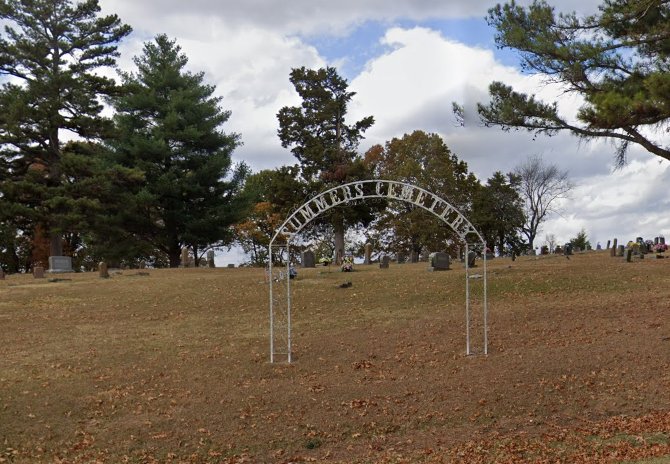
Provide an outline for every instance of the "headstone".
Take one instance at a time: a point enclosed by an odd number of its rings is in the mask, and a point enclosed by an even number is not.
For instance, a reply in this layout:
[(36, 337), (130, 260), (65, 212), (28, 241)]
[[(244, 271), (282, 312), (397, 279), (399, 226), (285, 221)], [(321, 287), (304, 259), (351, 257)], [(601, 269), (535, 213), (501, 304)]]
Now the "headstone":
[(180, 267), (184, 268), (189, 267), (189, 251), (187, 247), (183, 247), (181, 251), (181, 265)]
[(98, 267), (99, 275), (100, 278), (109, 278), (109, 275), (107, 263), (103, 261), (104, 262), (100, 262)]
[(302, 267), (305, 268), (314, 268), (316, 267), (316, 263), (314, 251), (308, 250), (303, 252), (302, 253), (301, 257)]
[(612, 247), (610, 251), (610, 253), (611, 257), (615, 257), (617, 252), (617, 238), (614, 238), (613, 240)]
[(139, 269), (142, 270), (146, 269), (146, 261), (144, 260), (140, 260), (139, 265)]
[(630, 248), (627, 248), (625, 251), (625, 256), (626, 262), (631, 262), (632, 256), (632, 252), (634, 251)]
[(441, 252), (430, 253), (429, 258), (430, 265), (429, 270), (433, 271), (450, 270), (450, 257), (447, 253)]
[(469, 251), (468, 254), (468, 268), (471, 268), (476, 267), (476, 259), (477, 253), (474, 251)]
[(566, 243), (564, 246), (563, 250), (564, 250), (563, 254), (566, 256), (570, 256), (573, 255), (573, 247), (571, 243)]
[(45, 274), (44, 267), (40, 266), (37, 266), (33, 267), (33, 274), (34, 278), (38, 279), (41, 278), (45, 278)]
[(596, 248), (597, 252), (598, 251), (602, 250), (602, 247), (600, 243), (598, 241)]
[(664, 236), (659, 236), (659, 242), (662, 246), (663, 245), (665, 244), (665, 240)]
[(207, 255), (207, 267), (211, 268), (215, 268), (216, 267), (214, 257), (215, 259), (215, 254), (214, 250), (208, 250)]
[(429, 262), (430, 260), (430, 255), (429, 251), (424, 248), (421, 253), (420, 256), (420, 261), (423, 262)]
[(623, 257), (624, 255), (625, 246), (623, 245), (619, 245), (617, 248), (616, 256), (619, 257)]
[(554, 254), (563, 254), (563, 248), (559, 245), (557, 246), (556, 246), (554, 250)]
[(235, 264), (231, 263), (232, 264), (228, 264), (227, 267), (230, 268), (235, 268)]
[(659, 239), (660, 241), (659, 237), (655, 237), (654, 240), (654, 245), (658, 245), (659, 243)]
[(379, 267), (382, 269), (387, 269), (389, 268), (390, 258), (388, 255), (385, 254), (380, 257)]
[(542, 247), (541, 245), (541, 252), (540, 250), (541, 255), (548, 255), (549, 253), (549, 249), (547, 245), (543, 245)]
[(406, 257), (404, 253), (397, 253), (397, 262), (398, 264), (402, 264), (405, 263), (406, 259)]
[(419, 255), (416, 251), (412, 251), (410, 254), (410, 262), (413, 263), (418, 263), (419, 261)]
[(49, 273), (63, 273), (74, 272), (72, 266), (72, 258), (68, 256), (51, 256), (48, 258), (49, 262)]
[(372, 244), (370, 243), (366, 243), (364, 249), (364, 264), (372, 264), (371, 260), (372, 248)]
[(5, 280), (5, 274), (3, 269), (1, 267), (0, 269), (0, 280)]
[(485, 253), (486, 260), (489, 261), (495, 259), (495, 254), (489, 251)]
[(607, 242), (607, 248), (605, 249), (609, 250), (610, 248), (611, 241), (609, 239)]

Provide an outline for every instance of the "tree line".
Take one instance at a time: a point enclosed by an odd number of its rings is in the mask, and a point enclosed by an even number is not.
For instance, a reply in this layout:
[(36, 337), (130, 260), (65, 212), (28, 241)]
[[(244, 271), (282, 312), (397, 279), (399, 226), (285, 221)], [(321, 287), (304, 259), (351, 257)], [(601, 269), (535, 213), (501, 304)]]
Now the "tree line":
[[(300, 106), (281, 108), (278, 113), (278, 141), (294, 155), (298, 163), (254, 173), (243, 163), (233, 165), (231, 155), (241, 142), (241, 135), (222, 130), (230, 115), (203, 74), (187, 71), (188, 59), (175, 41), (162, 33), (145, 44), (131, 71), (118, 73), (118, 79), (106, 77), (115, 66), (119, 44), (132, 30), (115, 15), (101, 16), (98, 0), (0, 0), (0, 16), (7, 25), (0, 39), (0, 109), (0, 265), (9, 272), (27, 271), (37, 263), (45, 264), (48, 256), (71, 255), (76, 268), (92, 269), (99, 260), (131, 266), (143, 259), (155, 267), (179, 266), (181, 247), (188, 247), (197, 260), (209, 249), (239, 244), (248, 255), (250, 264), (263, 264), (269, 259), (267, 245), (274, 231), (293, 209), (330, 186), (373, 177), (413, 183), (445, 198), (464, 213), (498, 252), (517, 254), (534, 245), (540, 225), (572, 187), (565, 171), (534, 156), (511, 173), (496, 172), (482, 184), (438, 135), (416, 130), (359, 154), (358, 147), (366, 131), (375, 123), (372, 115), (350, 124), (346, 119), (348, 106), (355, 95), (334, 67), (292, 69), (289, 78), (301, 100)], [(412, 205), (388, 203), (382, 200), (334, 208), (318, 220), (302, 240), (328, 256), (359, 253), (363, 242), (371, 241), (377, 250), (406, 253), (444, 250), (456, 245), (452, 230)], [(539, 107), (525, 104), (533, 99), (513, 99), (517, 106), (500, 97), (500, 85), (491, 87), (493, 98), (489, 107), (480, 106), (480, 114), (488, 123), (551, 132), (559, 128), (537, 127), (538, 116), (519, 117), (520, 111), (534, 112)], [(546, 45), (513, 42), (514, 21), (529, 22), (524, 10), (512, 4), (490, 10), (490, 21), (499, 31), (499, 43), (543, 56), (529, 47)], [(608, 125), (599, 106), (612, 104), (617, 87), (612, 76), (605, 86), (610, 100), (587, 99), (593, 110), (589, 124)], [(555, 27), (547, 18), (552, 9), (536, 1), (527, 14), (544, 13), (542, 27)], [(629, 2), (609, 2), (602, 20), (615, 21), (614, 7), (629, 8)], [(654, 43), (639, 42), (649, 56), (663, 52)], [(617, 128), (592, 132), (580, 136), (610, 136)], [(345, 242), (347, 231), (355, 230), (357, 240)], [(621, 128), (630, 137), (622, 142), (637, 141), (627, 126)], [(666, 13), (666, 2), (658, 2), (657, 11)], [(647, 22), (664, 33), (658, 20)], [(638, 92), (630, 104), (641, 105)], [(616, 30), (620, 37), (636, 32)], [(620, 22), (637, 20), (625, 17)]]

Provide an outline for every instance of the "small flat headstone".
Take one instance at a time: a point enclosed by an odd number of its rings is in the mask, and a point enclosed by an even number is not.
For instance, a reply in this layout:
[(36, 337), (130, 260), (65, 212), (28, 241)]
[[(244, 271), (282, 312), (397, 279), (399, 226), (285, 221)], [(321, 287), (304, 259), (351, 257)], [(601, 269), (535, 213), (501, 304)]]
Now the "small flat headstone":
[(390, 258), (388, 255), (384, 255), (380, 257), (379, 267), (382, 269), (387, 269), (389, 268)]
[(229, 268), (235, 268), (235, 264), (231, 264), (233, 263), (229, 264), (226, 266)]
[(301, 257), (302, 267), (305, 268), (314, 268), (316, 267), (316, 263), (314, 251), (308, 250), (303, 252), (302, 253)]
[(447, 253), (441, 252), (430, 253), (429, 258), (430, 265), (429, 270), (431, 271), (435, 271), (450, 270), (450, 257)]
[(38, 279), (45, 278), (45, 272), (44, 267), (40, 266), (35, 266), (33, 269), (33, 274), (34, 278)]
[(102, 278), (109, 278), (109, 276), (108, 267), (106, 262), (103, 261), (99, 263), (98, 267), (99, 277)]

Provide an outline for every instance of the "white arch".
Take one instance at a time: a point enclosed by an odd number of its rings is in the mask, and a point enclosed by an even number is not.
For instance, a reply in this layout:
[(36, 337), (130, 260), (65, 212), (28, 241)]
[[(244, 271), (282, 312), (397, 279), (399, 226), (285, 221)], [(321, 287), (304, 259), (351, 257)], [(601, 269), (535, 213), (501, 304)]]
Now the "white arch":
[(403, 182), (387, 180), (362, 180), (348, 183), (329, 189), (310, 199), (292, 213), (276, 231), (270, 243), (271, 247), (276, 239), (282, 235), (286, 236), (288, 242), (308, 224), (314, 219), (331, 208), (357, 200), (373, 198), (383, 198), (408, 202), (420, 207), (432, 213), (450, 226), (463, 241), (467, 241), (468, 236), (474, 235), (481, 243), (485, 243), (482, 236), (459, 210), (445, 200), (430, 192), (420, 187)]
[[(285, 272), (280, 273), (280, 281), (285, 279), (287, 299), (283, 323), (287, 328), (286, 347), (287, 362), (291, 363), (291, 306), (290, 283), (290, 245), (294, 237), (303, 230), (306, 225), (331, 208), (359, 200), (374, 198), (382, 198), (407, 202), (422, 208), (431, 213), (447, 224), (466, 245), (466, 354), (470, 356), (470, 317), (469, 270), (467, 257), (469, 240), (480, 243), (486, 251), (486, 244), (484, 238), (460, 211), (444, 199), (420, 187), (407, 183), (389, 180), (363, 180), (348, 183), (331, 188), (310, 199), (294, 211), (275, 232), (268, 246), (269, 268), (270, 306), (270, 361), (274, 363), (275, 347), (275, 314), (273, 288), (272, 251), (276, 239), (285, 238), (289, 258)], [(488, 313), (487, 302), (487, 272), (486, 253), (484, 253), (483, 291), (484, 335), (484, 354), (487, 354), (487, 317)]]

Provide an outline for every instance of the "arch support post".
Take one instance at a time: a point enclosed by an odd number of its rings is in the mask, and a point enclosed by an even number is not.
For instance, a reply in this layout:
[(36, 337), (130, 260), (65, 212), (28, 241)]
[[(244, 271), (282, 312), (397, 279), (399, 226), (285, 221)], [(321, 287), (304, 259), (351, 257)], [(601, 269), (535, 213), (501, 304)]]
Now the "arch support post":
[[(266, 270), (266, 279), (269, 285), (270, 307), (270, 362), (272, 363), (284, 361), (290, 363), (292, 359), (291, 340), (291, 293), (290, 242), (283, 245), (275, 245), (271, 244), (268, 248), (268, 266)], [(286, 263), (278, 266), (273, 265), (274, 256), (282, 257), (286, 255)]]

